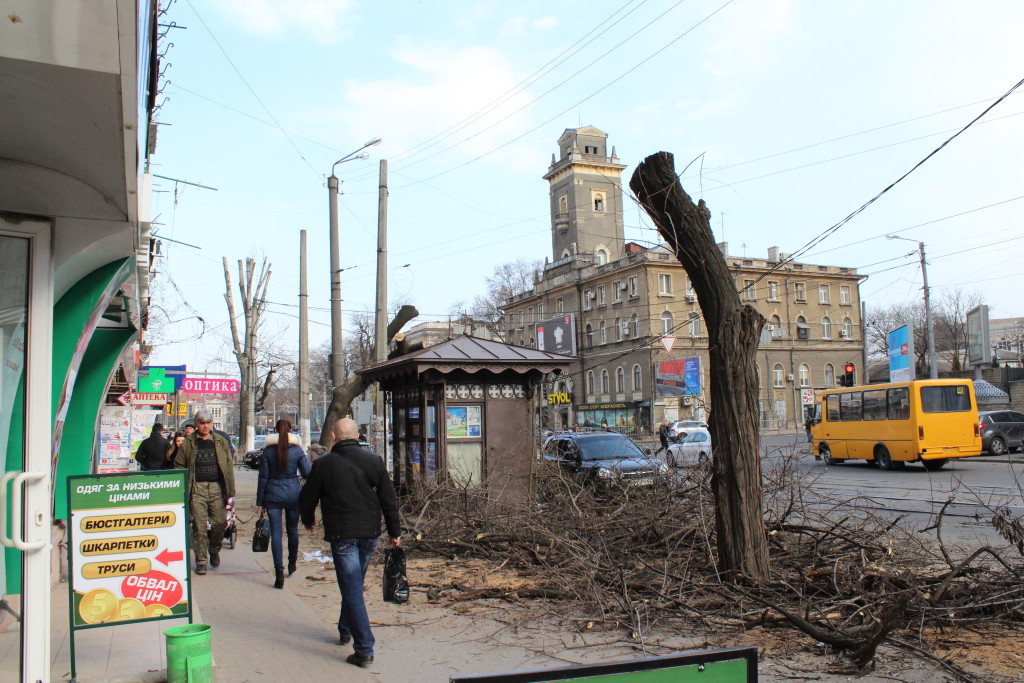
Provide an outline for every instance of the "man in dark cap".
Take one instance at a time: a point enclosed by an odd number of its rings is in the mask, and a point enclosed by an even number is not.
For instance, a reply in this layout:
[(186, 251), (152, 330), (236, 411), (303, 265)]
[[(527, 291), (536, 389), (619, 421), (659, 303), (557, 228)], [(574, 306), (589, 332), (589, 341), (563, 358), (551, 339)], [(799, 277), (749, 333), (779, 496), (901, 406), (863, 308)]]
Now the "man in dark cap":
[(155, 423), (152, 427), (150, 436), (141, 442), (135, 457), (142, 471), (150, 471), (162, 469), (169, 443), (163, 438), (164, 428), (161, 423)]

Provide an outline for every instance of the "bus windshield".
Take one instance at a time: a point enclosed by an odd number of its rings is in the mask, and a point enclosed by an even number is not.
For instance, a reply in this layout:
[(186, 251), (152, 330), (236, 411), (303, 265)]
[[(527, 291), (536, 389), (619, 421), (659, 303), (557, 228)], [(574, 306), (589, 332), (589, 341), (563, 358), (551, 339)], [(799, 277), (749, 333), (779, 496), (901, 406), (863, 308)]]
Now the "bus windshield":
[(920, 390), (921, 402), (923, 412), (928, 413), (963, 412), (972, 410), (970, 395), (965, 385), (951, 385), (949, 386), (922, 386)]

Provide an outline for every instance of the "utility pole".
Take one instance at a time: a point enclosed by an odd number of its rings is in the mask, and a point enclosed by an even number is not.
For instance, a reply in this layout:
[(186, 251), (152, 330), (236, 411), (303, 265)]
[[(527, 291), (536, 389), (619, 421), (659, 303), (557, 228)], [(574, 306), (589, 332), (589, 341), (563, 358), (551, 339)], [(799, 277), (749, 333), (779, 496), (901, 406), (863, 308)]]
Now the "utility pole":
[(338, 220), (338, 204), (339, 182), (332, 169), (332, 175), (328, 178), (330, 222), (330, 247), (331, 289), (330, 297), (331, 301), (331, 323), (332, 331), (331, 338), (330, 375), (332, 387), (336, 387), (344, 382), (344, 362), (342, 326), (341, 276), (340, 257), (340, 242)]
[(299, 356), (298, 419), (302, 449), (308, 449), (310, 443), (309, 394), (309, 350), (308, 317), (307, 262), (307, 230), (300, 230), (300, 278), (299, 311), (300, 320), (299, 331)]
[[(378, 239), (375, 326), (375, 363), (382, 363), (387, 357), (387, 209), (388, 193), (387, 160), (381, 159), (380, 164), (378, 221)], [(383, 455), (385, 463), (390, 463), (390, 458), (385, 455), (387, 450), (387, 441), (384, 414), (384, 397), (378, 383), (373, 421), (376, 453)]]
[(922, 273), (925, 309), (927, 333), (927, 341), (929, 361), (929, 377), (932, 379), (938, 379), (938, 371), (935, 353), (933, 324), (930, 306), (930, 291), (928, 283), (926, 267), (925, 246), (923, 242), (918, 242), (919, 251)]

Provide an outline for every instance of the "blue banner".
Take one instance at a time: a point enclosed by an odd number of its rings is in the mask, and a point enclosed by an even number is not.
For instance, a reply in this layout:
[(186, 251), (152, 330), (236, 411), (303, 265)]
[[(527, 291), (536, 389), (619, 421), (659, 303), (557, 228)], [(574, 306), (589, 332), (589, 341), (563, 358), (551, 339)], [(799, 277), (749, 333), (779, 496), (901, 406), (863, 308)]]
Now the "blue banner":
[(911, 381), (915, 379), (915, 372), (913, 338), (913, 326), (909, 323), (888, 333), (889, 382), (896, 382)]

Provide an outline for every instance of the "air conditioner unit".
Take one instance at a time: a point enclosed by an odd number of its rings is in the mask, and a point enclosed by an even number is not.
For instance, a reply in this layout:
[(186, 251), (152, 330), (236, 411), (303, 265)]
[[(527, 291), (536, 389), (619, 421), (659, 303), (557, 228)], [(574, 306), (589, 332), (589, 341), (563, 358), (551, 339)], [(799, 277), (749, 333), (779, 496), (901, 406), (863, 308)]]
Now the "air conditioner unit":
[(794, 380), (794, 375), (792, 374), (787, 374), (786, 377), (787, 382), (793, 382)]
[(687, 294), (685, 298), (688, 303), (694, 303), (698, 300), (697, 299), (696, 295), (691, 294)]
[(692, 397), (688, 396), (684, 396), (681, 400), (681, 404), (684, 406), (690, 406), (692, 403)]
[(617, 282), (616, 284), (615, 282), (615, 287), (619, 290), (625, 290), (627, 286), (626, 283), (621, 282)]
[(849, 334), (847, 331), (843, 330), (841, 330), (840, 333), (840, 337), (841, 337), (845, 338), (849, 336)]
[(624, 322), (620, 324), (621, 326), (621, 331), (622, 335), (627, 336), (628, 336), (629, 332), (629, 324), (628, 322)]

